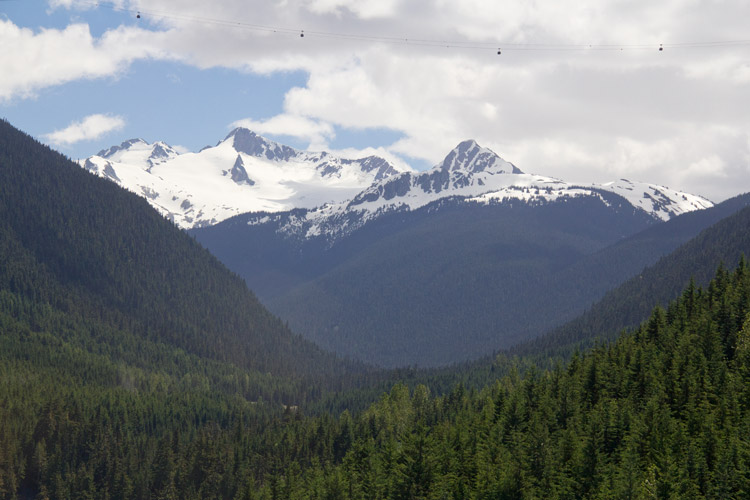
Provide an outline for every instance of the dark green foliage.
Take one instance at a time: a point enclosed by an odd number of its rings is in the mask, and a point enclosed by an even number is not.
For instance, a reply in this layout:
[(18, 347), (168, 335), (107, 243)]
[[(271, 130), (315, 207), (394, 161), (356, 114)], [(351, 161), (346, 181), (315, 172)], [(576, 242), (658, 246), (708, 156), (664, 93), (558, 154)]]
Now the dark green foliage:
[[(190, 238), (155, 213), (144, 200), (90, 174), (2, 121), (0, 125), (0, 272), (0, 498), (197, 498), (224, 497), (238, 486), (223, 481), (228, 471), (235, 473), (248, 465), (237, 464), (231, 469), (212, 439), (252, 435), (260, 443), (265, 427), (279, 417), (282, 406), (300, 404), (318, 397), (326, 388), (352, 384), (362, 367), (342, 362), (293, 334), (259, 304), (242, 281)], [(266, 455), (245, 458), (264, 464), (274, 451), (264, 447)], [(248, 478), (241, 487), (252, 489)], [(189, 452), (191, 461), (179, 459)]]
[(431, 397), (423, 385), (411, 391), (399, 384), (371, 408), (352, 419), (344, 414), (325, 436), (345, 431), (351, 447), (340, 463), (330, 450), (320, 461), (334, 466), (314, 466), (310, 474), (319, 480), (306, 483), (305, 469), (289, 481), (297, 485), (290, 498), (321, 498), (346, 492), (345, 498), (666, 498), (746, 498), (750, 491), (750, 374), (748, 348), (750, 336), (750, 270), (743, 261), (733, 274), (720, 269), (707, 289), (693, 288), (665, 309), (657, 308), (641, 327), (612, 344), (573, 358), (568, 366), (548, 371), (528, 370), (523, 378), (514, 373), (479, 391), (466, 391), (461, 385), (442, 397)]

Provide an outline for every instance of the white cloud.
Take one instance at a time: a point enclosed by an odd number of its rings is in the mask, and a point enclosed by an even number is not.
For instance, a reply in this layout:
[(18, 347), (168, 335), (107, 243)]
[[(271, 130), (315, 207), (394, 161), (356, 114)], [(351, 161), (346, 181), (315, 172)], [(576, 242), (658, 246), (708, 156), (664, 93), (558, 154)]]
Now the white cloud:
[(725, 170), (726, 166), (724, 160), (717, 155), (711, 155), (711, 156), (700, 159), (689, 164), (686, 170), (686, 173), (706, 178), (716, 177), (721, 178), (726, 178), (727, 176)]
[[(87, 0), (49, 0), (49, 4), (51, 9), (61, 8), (70, 9), (74, 8), (87, 10), (96, 8), (98, 6), (96, 4)], [(112, 2), (112, 5), (118, 7), (118, 8), (123, 6), (123, 0), (116, 0)]]
[[(606, 134), (583, 141), (573, 135), (566, 138), (530, 139), (514, 143), (502, 154), (524, 171), (554, 176), (573, 182), (606, 182), (621, 178), (654, 183), (702, 195), (713, 201), (720, 201), (740, 193), (750, 191), (750, 133), (737, 131), (724, 127), (684, 125), (679, 131), (667, 138), (656, 137), (650, 140), (630, 137), (611, 137)], [(502, 150), (494, 144), (488, 143), (497, 153)]]
[(79, 121), (72, 123), (65, 128), (45, 135), (45, 138), (53, 144), (60, 146), (68, 146), (83, 141), (96, 139), (110, 132), (122, 129), (125, 125), (125, 120), (119, 116), (112, 116), (101, 114), (94, 114), (86, 117)]
[(712, 79), (718, 81), (729, 81), (739, 85), (750, 84), (750, 60), (737, 54), (730, 54), (697, 64), (688, 64), (686, 68), (686, 74), (691, 77), (697, 79)]
[(72, 24), (63, 29), (42, 29), (37, 32), (17, 26), (9, 20), (0, 20), (0, 46), (4, 47), (0, 53), (0, 101), (16, 97), (30, 97), (41, 89), (80, 79), (91, 79), (117, 75), (125, 70), (132, 61), (143, 58), (165, 58), (172, 56), (159, 45), (166, 34), (133, 27), (121, 27), (107, 31), (99, 39), (92, 37), (88, 24)]
[(390, 17), (397, 13), (398, 0), (381, 0), (377, 1), (367, 0), (308, 0), (308, 7), (311, 12), (318, 14), (332, 13), (339, 17), (343, 16), (346, 11), (362, 19), (383, 18)]

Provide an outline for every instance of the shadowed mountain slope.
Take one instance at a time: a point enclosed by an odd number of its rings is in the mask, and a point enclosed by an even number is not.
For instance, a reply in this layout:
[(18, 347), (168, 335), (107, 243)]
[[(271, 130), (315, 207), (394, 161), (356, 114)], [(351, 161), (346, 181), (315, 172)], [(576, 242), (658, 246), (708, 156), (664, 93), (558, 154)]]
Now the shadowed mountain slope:
[[(612, 339), (621, 329), (636, 325), (648, 315), (653, 304), (665, 304), (676, 297), (693, 280), (696, 285), (706, 285), (719, 265), (733, 266), (744, 256), (750, 255), (750, 207), (744, 207), (738, 212), (715, 223), (675, 250), (608, 293), (581, 316), (538, 338), (514, 347), (509, 353), (544, 359), (560, 356), (566, 357), (576, 349), (591, 346), (594, 342)], [(743, 195), (727, 201), (725, 207), (729, 209), (739, 208), (747, 205), (748, 195)], [(700, 217), (698, 213), (689, 215)]]
[(131, 332), (144, 339), (170, 344), (194, 354), (232, 363), (243, 368), (291, 376), (302, 376), (342, 370), (340, 361), (289, 331), (282, 322), (263, 307), (242, 281), (192, 239), (155, 212), (145, 200), (83, 170), (59, 154), (43, 146), (3, 121), (0, 125), (0, 241), (4, 263), (0, 271), (0, 288), (20, 300), (35, 304), (43, 304), (73, 316), (87, 318)]

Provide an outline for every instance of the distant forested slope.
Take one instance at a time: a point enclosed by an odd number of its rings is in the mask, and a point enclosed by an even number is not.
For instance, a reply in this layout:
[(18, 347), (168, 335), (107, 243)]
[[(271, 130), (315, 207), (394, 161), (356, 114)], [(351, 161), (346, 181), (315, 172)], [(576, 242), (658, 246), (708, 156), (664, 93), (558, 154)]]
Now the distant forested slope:
[[(446, 200), (412, 212), (386, 215), (368, 224), (329, 249), (303, 247), (296, 253), (288, 249), (275, 255), (290, 255), (284, 262), (271, 264), (294, 275), (297, 266), (315, 274), (303, 282), (263, 301), (289, 323), (293, 329), (332, 351), (388, 366), (435, 366), (476, 358), (501, 347), (507, 347), (573, 317), (591, 301), (585, 299), (588, 290), (556, 279), (566, 268), (590, 254), (654, 223), (644, 214), (618, 210), (596, 198), (585, 197), (532, 205), (508, 202), (490, 206)], [(248, 252), (243, 258), (255, 267), (264, 265), (264, 250), (257, 254), (252, 250), (276, 239), (251, 241), (251, 232), (244, 237), (227, 234), (233, 229), (228, 225), (194, 232), (211, 248), (208, 236), (221, 231), (233, 242), (233, 253)], [(256, 275), (242, 271), (249, 284)]]
[(746, 208), (721, 220), (703, 231), (698, 235), (621, 285), (607, 293), (603, 298), (578, 318), (534, 340), (520, 344), (509, 350), (510, 355), (531, 356), (538, 361), (569, 355), (575, 350), (592, 346), (595, 342), (613, 338), (622, 328), (634, 326), (644, 319), (655, 304), (666, 305), (694, 280), (695, 286), (707, 284), (716, 268), (721, 265), (734, 266), (744, 256), (750, 256), (750, 208)]

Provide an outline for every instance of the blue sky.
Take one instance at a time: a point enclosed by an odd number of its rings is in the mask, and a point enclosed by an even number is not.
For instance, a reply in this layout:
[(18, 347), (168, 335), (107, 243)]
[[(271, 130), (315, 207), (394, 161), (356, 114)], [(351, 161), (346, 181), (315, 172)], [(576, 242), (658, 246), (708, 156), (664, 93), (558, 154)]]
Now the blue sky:
[[(280, 71), (270, 75), (239, 71), (222, 67), (202, 69), (176, 61), (145, 60), (132, 63), (122, 73), (95, 79), (82, 79), (43, 89), (30, 98), (9, 100), (0, 107), (0, 114), (21, 129), (44, 140), (47, 133), (62, 129), (82, 118), (99, 113), (123, 118), (124, 126), (99, 138), (68, 144), (52, 144), (62, 152), (74, 158), (84, 158), (121, 140), (137, 137), (150, 141), (160, 140), (195, 151), (207, 145), (213, 145), (231, 130), (231, 123), (244, 119), (265, 120), (281, 113), (285, 93), (291, 88), (304, 86), (308, 76), (305, 71)], [(81, 10), (53, 9), (43, 0), (5, 0), (0, 3), (0, 11), (18, 26), (37, 30), (41, 28), (63, 29), (70, 23), (86, 23), (94, 37), (100, 36), (109, 29), (123, 24), (137, 26), (141, 22), (130, 13), (107, 8), (97, 8)], [(337, 127), (335, 136), (326, 144), (332, 148), (362, 148), (383, 146), (394, 142), (402, 134), (384, 128), (348, 129)], [(304, 139), (284, 134), (265, 134), (289, 145), (304, 149), (309, 145)]]
[(581, 182), (605, 182), (620, 178), (657, 183), (719, 200), (750, 190), (750, 38), (747, 34), (750, 5), (746, 0), (715, 2), (633, 0), (625, 4), (595, 0), (522, 1), (356, 0), (293, 0), (200, 2), (196, 0), (120, 0), (99, 3), (81, 0), (0, 0), (0, 116), (73, 158), (81, 158), (133, 137), (165, 142), (194, 151), (220, 140), (238, 123), (297, 148), (328, 149), (347, 155), (379, 153), (423, 169), (436, 163), (460, 141), (472, 137), (526, 171)]
[(115, 134), (109, 134), (95, 141), (84, 141), (61, 149), (82, 156), (90, 155), (92, 148), (106, 147), (114, 138), (136, 136), (152, 141), (159, 140), (193, 149), (200, 149), (205, 143), (219, 140), (226, 134), (229, 124), (248, 116), (258, 119), (269, 118), (279, 113), (285, 91), (296, 85), (304, 84), (306, 75), (298, 71), (272, 77), (240, 73), (220, 68), (201, 70), (176, 62), (150, 61), (139, 61), (130, 66), (124, 76), (99, 80), (70, 82), (41, 92), (34, 98), (16, 102), (5, 108), (9, 121), (34, 134), (40, 135), (63, 128), (76, 119), (96, 113), (105, 113), (125, 118), (125, 126)]

